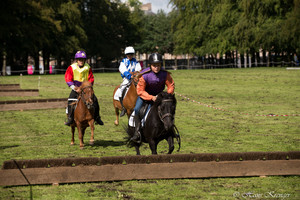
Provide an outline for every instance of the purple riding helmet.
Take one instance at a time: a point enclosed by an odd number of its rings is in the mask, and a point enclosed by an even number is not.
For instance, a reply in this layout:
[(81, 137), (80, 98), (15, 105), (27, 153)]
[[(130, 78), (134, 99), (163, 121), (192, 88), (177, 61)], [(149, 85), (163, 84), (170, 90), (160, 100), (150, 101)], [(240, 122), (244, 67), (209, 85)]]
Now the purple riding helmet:
[(86, 59), (87, 57), (86, 58), (86, 53), (83, 51), (77, 51), (75, 55), (75, 59), (80, 59), (78, 58)]

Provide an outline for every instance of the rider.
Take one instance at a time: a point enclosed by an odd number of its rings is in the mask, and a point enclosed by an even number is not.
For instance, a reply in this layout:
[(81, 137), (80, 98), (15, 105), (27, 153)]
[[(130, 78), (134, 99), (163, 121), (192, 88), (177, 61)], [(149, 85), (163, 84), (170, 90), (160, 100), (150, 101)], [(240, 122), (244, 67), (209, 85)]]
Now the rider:
[(163, 91), (166, 84), (168, 93), (172, 94), (174, 93), (175, 85), (174, 81), (171, 76), (169, 72), (161, 69), (162, 62), (162, 55), (156, 53), (152, 53), (149, 58), (150, 68), (148, 67), (140, 73), (143, 74), (140, 78), (137, 87), (137, 92), (138, 96), (134, 110), (135, 116), (134, 115), (135, 131), (133, 136), (130, 141), (138, 142), (140, 136), (140, 132), (141, 120), (139, 115), (139, 111), (143, 104), (143, 101), (150, 101), (155, 102), (158, 94)]
[[(68, 99), (68, 121), (64, 123), (66, 124), (64, 125), (70, 126), (74, 121), (74, 114), (75, 106), (71, 105), (72, 103), (77, 101), (78, 97), (78, 93), (80, 92), (79, 86), (80, 87), (83, 81), (87, 80), (92, 83), (93, 86), (94, 82), (94, 77), (92, 71), (92, 69), (89, 64), (86, 63), (86, 53), (83, 51), (77, 51), (75, 55), (75, 62), (67, 68), (66, 72), (65, 73), (65, 80), (68, 86), (72, 89)], [(100, 125), (104, 125), (103, 121), (101, 119), (99, 112), (100, 109), (98, 101), (96, 96), (94, 95), (93, 99), (94, 103), (95, 112), (94, 113), (94, 118), (96, 122)]]
[(130, 72), (140, 71), (141, 70), (141, 66), (139, 62), (134, 58), (135, 51), (133, 47), (131, 46), (129, 46), (125, 48), (125, 52), (126, 58), (123, 59), (120, 64), (119, 69), (121, 76), (123, 79), (122, 83), (121, 83), (119, 88), (116, 92), (114, 98), (116, 100), (120, 101), (123, 108), (121, 113), (120, 116), (123, 116), (126, 112), (126, 110), (123, 105), (123, 93), (125, 89), (128, 85), (129, 84), (132, 77), (132, 75)]

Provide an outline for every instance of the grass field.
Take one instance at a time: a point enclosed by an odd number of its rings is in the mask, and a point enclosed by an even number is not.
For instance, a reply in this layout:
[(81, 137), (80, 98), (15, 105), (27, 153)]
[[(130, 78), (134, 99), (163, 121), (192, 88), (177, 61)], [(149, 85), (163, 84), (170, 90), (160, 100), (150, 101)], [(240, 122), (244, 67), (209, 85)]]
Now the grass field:
[[(175, 154), (192, 153), (243, 152), (260, 151), (299, 151), (300, 141), (300, 71), (291, 71), (284, 68), (250, 68), (244, 69), (186, 70), (171, 71), (176, 84), (177, 109), (176, 114), (176, 125), (181, 133), (182, 141), (181, 151)], [(113, 88), (121, 82), (121, 76), (117, 73), (96, 73), (94, 90), (99, 100), (102, 118), (105, 123), (104, 127), (96, 126), (95, 133), (95, 146), (88, 145), (90, 131), (86, 130), (85, 149), (80, 151), (78, 138), (74, 138), (76, 145), (70, 146), (71, 137), (70, 128), (63, 125), (65, 118), (65, 109), (18, 111), (10, 111), (0, 112), (0, 166), (5, 160), (18, 159), (42, 159), (47, 158), (90, 157), (130, 155), (135, 155), (135, 149), (127, 147), (124, 141), (125, 134), (122, 125), (126, 125), (126, 117), (121, 118), (121, 125), (117, 127), (113, 124), (115, 119), (112, 101)], [(67, 184), (56, 186), (32, 186), (33, 199), (161, 199), (300, 199), (300, 178), (296, 176), (273, 176), (269, 177), (192, 179), (127, 181), (73, 184)], [(39, 98), (67, 98), (70, 90), (65, 83), (63, 75), (15, 76), (0, 77), (0, 84), (21, 84), (21, 89), (39, 89), (40, 94)], [(28, 199), (30, 195), (30, 187), (0, 187), (0, 199)], [(163, 141), (158, 145), (158, 154), (166, 154), (168, 149), (167, 142)], [(147, 144), (141, 147), (141, 155), (149, 155), (151, 152)], [(28, 99), (28, 97), (0, 97), (0, 100)], [(269, 114), (286, 116), (270, 117)]]

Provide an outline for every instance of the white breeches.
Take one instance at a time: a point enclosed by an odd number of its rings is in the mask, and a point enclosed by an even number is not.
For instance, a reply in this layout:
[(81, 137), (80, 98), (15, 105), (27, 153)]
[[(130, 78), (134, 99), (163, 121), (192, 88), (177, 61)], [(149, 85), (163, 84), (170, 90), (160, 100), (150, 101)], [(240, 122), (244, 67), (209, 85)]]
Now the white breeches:
[(123, 82), (121, 83), (119, 88), (117, 90), (114, 96), (114, 99), (119, 101), (120, 97), (121, 97), (123, 92), (127, 85), (130, 81), (126, 78), (123, 78)]

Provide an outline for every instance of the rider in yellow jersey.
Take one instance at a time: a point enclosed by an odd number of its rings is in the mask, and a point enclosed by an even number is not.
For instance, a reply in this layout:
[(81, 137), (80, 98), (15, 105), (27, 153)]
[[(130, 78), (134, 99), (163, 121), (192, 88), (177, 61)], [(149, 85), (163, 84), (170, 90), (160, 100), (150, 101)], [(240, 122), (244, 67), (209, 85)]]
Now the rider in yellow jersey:
[[(81, 86), (82, 82), (86, 80), (92, 83), (93, 86), (94, 82), (94, 77), (92, 72), (92, 68), (86, 62), (86, 53), (83, 51), (78, 51), (75, 55), (75, 60), (76, 62), (69, 66), (67, 69), (65, 73), (65, 80), (68, 86), (72, 89), (68, 99), (68, 120), (65, 124), (65, 125), (70, 126), (74, 121), (74, 111), (75, 109), (73, 105), (70, 105), (74, 102), (77, 101), (78, 97), (79, 87)], [(94, 117), (95, 121), (100, 125), (104, 125), (103, 121), (101, 119), (99, 112), (100, 109), (98, 101), (96, 96), (94, 95), (93, 99), (94, 101), (94, 106), (95, 110)]]

